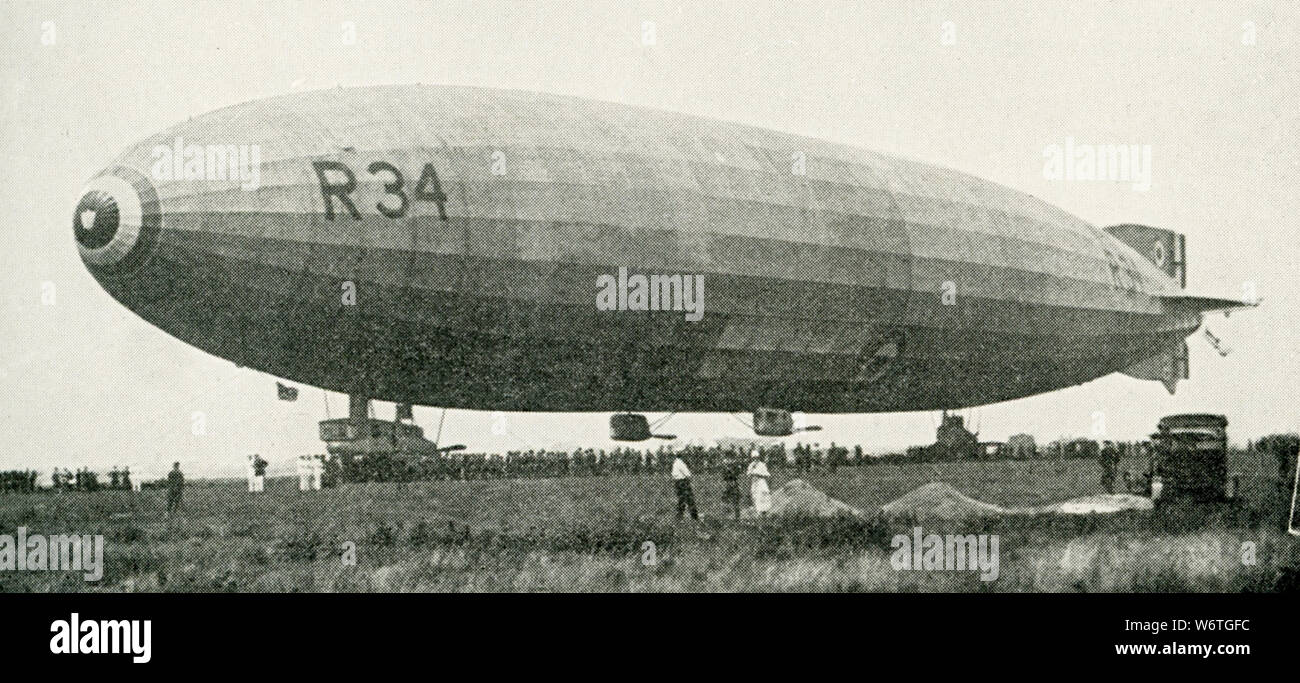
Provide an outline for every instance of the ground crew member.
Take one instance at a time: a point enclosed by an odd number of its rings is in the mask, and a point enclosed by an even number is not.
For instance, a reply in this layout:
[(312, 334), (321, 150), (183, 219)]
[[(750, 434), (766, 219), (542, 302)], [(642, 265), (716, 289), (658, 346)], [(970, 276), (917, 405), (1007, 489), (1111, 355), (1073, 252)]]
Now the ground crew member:
[(753, 449), (750, 455), (750, 462), (747, 469), (747, 474), (750, 479), (750, 494), (756, 513), (760, 516), (764, 516), (771, 507), (771, 498), (769, 484), (770, 473), (762, 458), (762, 453), (757, 449)]
[(724, 485), (723, 496), (724, 501), (732, 510), (734, 519), (739, 519), (741, 507), (741, 494), (739, 480), (743, 470), (739, 459), (736, 454), (728, 453), (723, 464), (722, 475)]
[(311, 490), (318, 491), (322, 490), (325, 467), (325, 459), (324, 455), (313, 455), (309, 457), (310, 478)]
[(167, 512), (169, 515), (179, 510), (181, 505), (184, 485), (184, 477), (180, 467), (179, 462), (175, 462), (173, 468), (167, 478)]
[(1114, 494), (1116, 471), (1119, 459), (1117, 450), (1112, 442), (1108, 440), (1104, 444), (1099, 454), (1100, 465), (1102, 469), (1101, 482), (1102, 488), (1109, 494)]
[(677, 497), (677, 520), (682, 519), (683, 514), (688, 508), (692, 519), (699, 521), (698, 513), (693, 495), (691, 480), (691, 472), (679, 453), (674, 459), (671, 470), (671, 477), (675, 485)]
[(267, 461), (261, 459), (259, 455), (256, 454), (249, 456), (249, 491), (256, 493), (264, 491), (264, 483)]

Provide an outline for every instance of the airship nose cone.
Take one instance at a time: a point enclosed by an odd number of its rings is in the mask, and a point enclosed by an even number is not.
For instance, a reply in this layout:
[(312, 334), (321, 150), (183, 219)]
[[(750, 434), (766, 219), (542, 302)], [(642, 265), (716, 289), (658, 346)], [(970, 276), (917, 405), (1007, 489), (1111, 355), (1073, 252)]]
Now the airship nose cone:
[(149, 180), (137, 171), (122, 166), (107, 170), (91, 179), (82, 190), (72, 218), (74, 236), (81, 259), (94, 272), (126, 274), (143, 262), (154, 244), (161, 226), (161, 219), (157, 194)]
[(115, 197), (107, 192), (96, 189), (87, 191), (78, 203), (74, 217), (74, 231), (77, 243), (89, 250), (99, 249), (111, 243), (118, 230), (121, 220), (121, 211)]

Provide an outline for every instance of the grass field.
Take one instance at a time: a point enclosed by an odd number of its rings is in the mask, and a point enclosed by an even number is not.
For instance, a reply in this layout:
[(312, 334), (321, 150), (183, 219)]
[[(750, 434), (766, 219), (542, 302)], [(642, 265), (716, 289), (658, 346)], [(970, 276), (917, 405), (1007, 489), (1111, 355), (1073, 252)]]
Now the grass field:
[[(963, 521), (869, 518), (790, 518), (738, 523), (726, 519), (719, 480), (710, 474), (695, 477), (702, 523), (675, 521), (675, 499), (670, 482), (660, 475), (627, 475), (587, 478), (355, 484), (313, 493), (298, 493), (295, 480), (274, 479), (259, 496), (247, 494), (242, 481), (197, 481), (186, 488), (183, 513), (167, 519), (162, 491), (0, 495), (0, 533), (11, 534), (21, 525), (31, 533), (102, 534), (105, 538), (104, 577), (91, 584), (78, 573), (0, 571), (0, 591), (1185, 591), (1274, 591), (1300, 588), (1300, 539), (1282, 532), (1287, 500), (1277, 491), (1266, 456), (1237, 453), (1232, 468), (1242, 474), (1243, 500), (1233, 504), (1168, 506), (1104, 516), (1037, 515)], [(871, 464), (804, 476), (816, 488), (864, 510), (871, 510), (926, 482), (942, 481), (975, 498), (1005, 506), (1039, 505), (1098, 492), (1099, 467), (1091, 460)], [(897, 571), (890, 565), (891, 539), (918, 526), (938, 534), (997, 534), (1000, 540), (999, 578), (986, 582), (970, 571)], [(793, 478), (778, 469), (773, 489)]]

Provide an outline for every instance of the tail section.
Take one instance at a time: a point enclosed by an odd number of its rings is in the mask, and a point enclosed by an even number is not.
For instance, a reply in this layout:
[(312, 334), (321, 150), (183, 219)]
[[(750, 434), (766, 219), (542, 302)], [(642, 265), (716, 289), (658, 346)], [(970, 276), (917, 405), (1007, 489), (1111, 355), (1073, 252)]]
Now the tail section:
[[(1105, 232), (1132, 248), (1170, 276), (1178, 280), (1181, 288), (1186, 288), (1187, 265), (1185, 236), (1170, 230), (1137, 224), (1122, 224), (1104, 228)], [(1200, 313), (1237, 310), (1256, 306), (1259, 302), (1181, 293), (1177, 295), (1168, 295), (1159, 297), (1166, 306)]]
[(1185, 236), (1169, 230), (1136, 224), (1122, 224), (1104, 228), (1104, 231), (1129, 246), (1179, 282), (1181, 287), (1186, 287)]
[[(1186, 288), (1187, 265), (1185, 236), (1170, 230), (1137, 224), (1122, 224), (1104, 228), (1105, 232), (1130, 247), (1177, 281), (1182, 289)], [(1189, 378), (1189, 351), (1185, 340), (1172, 340), (1154, 355), (1125, 369), (1123, 373), (1138, 379), (1161, 381), (1169, 393), (1174, 394), (1178, 380)], [(1260, 302), (1217, 297), (1194, 295), (1182, 292), (1178, 294), (1156, 295), (1166, 313), (1194, 314), (1199, 315), (1211, 312), (1230, 312), (1238, 309), (1255, 307)], [(1221, 355), (1226, 355), (1225, 347), (1212, 334), (1207, 338)]]

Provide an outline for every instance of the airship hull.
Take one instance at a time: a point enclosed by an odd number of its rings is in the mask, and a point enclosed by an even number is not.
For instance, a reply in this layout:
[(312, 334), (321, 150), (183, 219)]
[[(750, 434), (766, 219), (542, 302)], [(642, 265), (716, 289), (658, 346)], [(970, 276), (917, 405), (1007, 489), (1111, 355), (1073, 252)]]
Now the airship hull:
[[(87, 264), (110, 294), (154, 325), (209, 353), (298, 382), (397, 402), (498, 410), (740, 411), (768, 405), (812, 412), (873, 412), (947, 408), (995, 402), (1077, 384), (1127, 367), (1196, 329), (1200, 316), (1161, 303), (1179, 287), (1163, 272), (1101, 230), (1029, 196), (960, 173), (808, 138), (689, 116), (564, 97), (482, 89), (408, 86), (327, 91), (288, 96), (223, 109), (147, 139), (118, 158), (112, 168), (135, 169), (156, 191), (160, 228), (131, 254), (130, 268)], [(601, 310), (597, 282), (619, 273), (700, 276), (703, 298), (698, 321), (683, 310)], [(257, 145), (257, 188), (240, 179), (158, 172), (163, 148)], [(323, 178), (321, 166), (350, 173), (356, 184), (342, 198), (339, 172)], [(436, 193), (424, 182), (429, 167), (437, 173)]]

